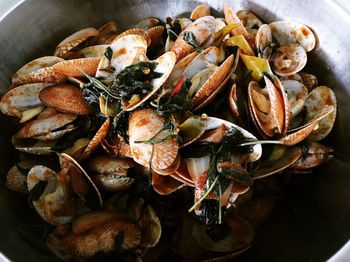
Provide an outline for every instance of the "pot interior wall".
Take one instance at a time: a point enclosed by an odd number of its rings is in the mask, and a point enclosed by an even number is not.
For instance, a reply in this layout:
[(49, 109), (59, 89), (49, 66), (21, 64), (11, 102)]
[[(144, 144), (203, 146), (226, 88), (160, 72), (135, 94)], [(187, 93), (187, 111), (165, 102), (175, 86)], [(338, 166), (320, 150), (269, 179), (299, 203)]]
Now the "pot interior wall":
[[(350, 115), (345, 113), (350, 111), (350, 74), (346, 73), (350, 65), (350, 47), (347, 43), (350, 38), (350, 17), (330, 1), (283, 1), (274, 0), (264, 1), (227, 1), (237, 10), (243, 7), (253, 11), (266, 22), (282, 19), (299, 21), (312, 27), (319, 36), (319, 46), (311, 53), (308, 65), (308, 71), (318, 76), (320, 83), (332, 87), (336, 93), (338, 101), (338, 115), (335, 129), (325, 143), (334, 147), (336, 151), (336, 158), (311, 175), (292, 177), (285, 195), (269, 220), (258, 229), (251, 249), (238, 259), (242, 261), (322, 261), (333, 255), (350, 237), (350, 193), (348, 189), (350, 185), (350, 157), (349, 140), (346, 134), (350, 132)], [(14, 72), (25, 63), (37, 57), (52, 54), (55, 47), (64, 37), (84, 27), (93, 26), (98, 27), (109, 20), (118, 20), (121, 29), (126, 28), (144, 17), (153, 16), (165, 19), (165, 16), (175, 16), (190, 11), (198, 2), (190, 1), (134, 0), (130, 1), (104, 0), (79, 1), (27, 0), (0, 22), (0, 45), (1, 49), (0, 69), (0, 94), (5, 92), (9, 85), (9, 80)], [(0, 221), (1, 225), (0, 250), (14, 261), (52, 261), (56, 259), (44, 250), (38, 251), (43, 244), (29, 239), (25, 240), (18, 231), (37, 231), (40, 221), (27, 204), (26, 197), (9, 191), (4, 186), (6, 172), (16, 159), (15, 153), (9, 139), (14, 130), (9, 118), (0, 114), (0, 176)], [(221, 10), (221, 0), (208, 2), (213, 9)]]

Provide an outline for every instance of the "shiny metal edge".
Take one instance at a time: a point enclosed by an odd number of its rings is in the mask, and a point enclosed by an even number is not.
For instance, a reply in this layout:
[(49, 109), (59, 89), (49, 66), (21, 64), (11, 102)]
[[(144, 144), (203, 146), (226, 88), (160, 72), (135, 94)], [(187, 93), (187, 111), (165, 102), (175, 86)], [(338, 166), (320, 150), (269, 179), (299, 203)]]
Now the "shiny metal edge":
[[(0, 0), (0, 22), (7, 16), (15, 9), (25, 1), (26, 0)], [(338, 9), (337, 15), (343, 15), (347, 17), (347, 19), (350, 19), (350, 2), (346, 0), (329, 0), (329, 2), (337, 11)], [(350, 239), (341, 249), (328, 260), (328, 262), (345, 262), (349, 261), (350, 255)], [(0, 252), (0, 262), (10, 262), (10, 260)]]

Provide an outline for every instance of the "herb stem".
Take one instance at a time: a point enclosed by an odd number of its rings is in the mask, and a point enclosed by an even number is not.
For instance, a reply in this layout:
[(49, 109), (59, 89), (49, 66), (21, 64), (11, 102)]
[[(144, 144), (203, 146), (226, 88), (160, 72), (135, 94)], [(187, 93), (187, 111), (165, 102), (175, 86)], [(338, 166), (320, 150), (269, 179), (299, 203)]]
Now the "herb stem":
[(214, 188), (218, 180), (218, 175), (214, 180), (210, 187), (209, 188), (195, 204), (194, 202), (194, 204), (188, 211), (188, 212), (192, 212), (208, 195)]
[(218, 216), (218, 223), (221, 224), (222, 222), (222, 191), (220, 182), (218, 180), (218, 189), (219, 193), (218, 191), (219, 195), (218, 193), (219, 201)]
[(254, 141), (244, 142), (236, 145), (241, 147), (243, 146), (247, 146), (261, 144), (284, 144), (281, 141), (277, 140), (258, 140)]

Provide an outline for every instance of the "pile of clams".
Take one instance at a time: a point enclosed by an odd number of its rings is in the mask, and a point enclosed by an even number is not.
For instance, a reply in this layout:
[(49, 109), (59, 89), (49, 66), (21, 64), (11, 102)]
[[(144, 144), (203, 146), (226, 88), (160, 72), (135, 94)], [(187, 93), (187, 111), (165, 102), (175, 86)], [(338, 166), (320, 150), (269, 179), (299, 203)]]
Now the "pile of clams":
[(249, 248), (254, 237), (254, 228), (264, 222), (272, 212), (290, 175), (307, 173), (332, 158), (333, 149), (321, 144), (333, 128), (336, 116), (337, 102), (333, 90), (318, 81), (317, 77), (306, 72), (308, 55), (315, 48), (317, 36), (307, 26), (293, 21), (277, 21), (267, 25), (249, 10), (234, 11), (226, 2), (223, 6), (224, 18), (213, 17), (208, 6), (200, 5), (193, 10), (190, 17), (167, 18), (166, 22), (153, 17), (147, 18), (122, 33), (118, 28), (118, 23), (114, 21), (107, 23), (100, 28), (85, 28), (69, 36), (58, 44), (52, 56), (41, 57), (26, 64), (13, 75), (10, 90), (1, 98), (0, 109), (2, 113), (13, 117), (18, 130), (12, 137), (13, 146), (19, 151), (19, 161), (7, 173), (7, 187), (16, 192), (28, 195), (28, 201), (43, 222), (52, 225), (46, 239), (48, 248), (64, 261), (84, 261), (97, 259), (137, 261), (161, 261), (170, 255), (180, 260), (193, 261), (229, 261)]

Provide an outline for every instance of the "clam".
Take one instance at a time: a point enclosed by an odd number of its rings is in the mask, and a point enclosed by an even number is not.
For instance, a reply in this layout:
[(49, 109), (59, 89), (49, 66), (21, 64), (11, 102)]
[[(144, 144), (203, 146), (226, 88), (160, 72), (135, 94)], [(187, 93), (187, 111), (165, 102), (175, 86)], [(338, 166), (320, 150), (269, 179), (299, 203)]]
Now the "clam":
[(259, 57), (267, 59), (271, 56), (273, 49), (273, 41), (271, 29), (268, 24), (264, 24), (259, 27), (255, 39), (255, 44)]
[(195, 20), (205, 16), (210, 16), (210, 9), (207, 5), (203, 4), (199, 5), (191, 12), (190, 19)]
[(11, 167), (6, 176), (6, 187), (16, 192), (23, 193), (28, 193), (27, 182), (27, 172), (23, 172), (23, 171), (19, 165), (20, 164), (15, 164), (15, 165)]
[(25, 153), (37, 155), (48, 155), (53, 153), (54, 151), (53, 149), (57, 142), (56, 140), (39, 141), (35, 140), (21, 139), (17, 139), (13, 137), (12, 138), (12, 143), (17, 150)]
[(307, 112), (305, 121), (308, 122), (313, 119), (318, 115), (321, 110), (327, 107), (331, 106), (335, 109), (328, 116), (322, 119), (319, 123), (319, 128), (310, 135), (308, 139), (311, 141), (319, 141), (325, 138), (331, 131), (335, 122), (336, 114), (336, 110), (337, 104), (336, 97), (332, 89), (326, 86), (319, 86), (314, 89), (310, 92), (308, 97), (305, 102), (305, 106)]
[(62, 153), (58, 155), (62, 171), (70, 178), (71, 187), (74, 193), (83, 201), (84, 205), (91, 209), (99, 209), (102, 205), (102, 198), (100, 193), (98, 189), (95, 184), (90, 177), (77, 161), (67, 154)]
[[(174, 162), (176, 160), (178, 148), (178, 143), (176, 138), (170, 129), (164, 129), (164, 125), (165, 119), (159, 115), (158, 115), (156, 111), (152, 109), (143, 109), (132, 112), (130, 116), (128, 129), (130, 148), (134, 161), (143, 166), (152, 168), (159, 171), (169, 168)], [(154, 139), (161, 140), (157, 143), (152, 144), (148, 142)]]
[(117, 173), (107, 173), (105, 174), (98, 174), (93, 177), (93, 180), (97, 187), (101, 190), (107, 191), (110, 192), (116, 192), (125, 190), (130, 189), (130, 187), (134, 184), (135, 180), (134, 178), (129, 177), (125, 175), (121, 175)]
[(84, 48), (80, 51), (84, 58), (94, 58), (98, 57), (100, 58), (105, 54), (106, 48), (110, 45), (104, 44), (99, 45), (89, 46)]
[(28, 173), (27, 180), (28, 190), (35, 208), (41, 217), (50, 224), (56, 225), (69, 223), (74, 218), (74, 202), (69, 189), (69, 178), (63, 173), (57, 173), (46, 167), (40, 165), (32, 167)]
[(294, 80), (282, 80), (281, 83), (285, 90), (288, 98), (291, 115), (291, 119), (292, 119), (297, 115), (300, 113), (303, 108), (308, 95), (308, 89), (303, 84), (298, 81)]
[[(13, 136), (16, 138), (33, 138), (53, 132), (58, 129), (62, 129), (63, 127), (68, 125), (76, 119), (77, 117), (74, 115), (65, 114), (61, 113), (57, 113), (57, 114), (47, 117), (48, 118), (38, 119), (34, 120), (28, 123), (22, 128)], [(66, 127), (69, 128), (71, 127)]]
[(65, 153), (69, 155), (75, 159), (78, 159), (81, 154), (90, 142), (91, 141), (89, 138), (83, 137), (84, 138), (80, 138), (74, 142), (72, 146), (67, 148), (62, 152)]
[(312, 31), (306, 26), (302, 24), (296, 22), (288, 21), (275, 21), (277, 22), (270, 23), (269, 26), (271, 30), (273, 38), (277, 41), (277, 43), (281, 46), (293, 43), (297, 43), (304, 48), (306, 52), (310, 51), (314, 48), (316, 43), (316, 39)]
[(223, 6), (226, 24), (237, 24), (238, 26), (233, 29), (231, 33), (233, 34), (231, 35), (243, 35), (249, 43), (250, 42), (251, 42), (250, 36), (249, 35), (241, 20), (239, 18), (229, 5), (225, 2), (224, 2)]
[(309, 91), (310, 91), (316, 87), (318, 86), (318, 80), (316, 76), (308, 73), (302, 72), (299, 73), (302, 79), (303, 84), (306, 86)]
[(96, 36), (100, 33), (94, 28), (87, 28), (80, 30), (77, 32), (64, 39), (56, 48), (54, 55), (60, 57), (65, 58), (69, 55), (71, 50), (76, 47), (89, 38), (95, 36)]
[(263, 155), (261, 159), (261, 165), (250, 174), (255, 179), (260, 179), (282, 171), (290, 166), (298, 160), (301, 156), (301, 151), (300, 147), (296, 146), (292, 147), (288, 147), (279, 145), (275, 145), (270, 156)]
[(122, 170), (126, 170), (134, 166), (134, 163), (129, 159), (124, 159), (106, 156), (107, 155), (96, 155), (98, 156), (91, 157), (88, 163), (87, 164), (87, 169), (92, 172), (97, 173), (117, 173)]
[(237, 101), (238, 101), (237, 92), (237, 87), (235, 83), (231, 86), (228, 98), (229, 107), (231, 111), (231, 112), (235, 118), (239, 118), (240, 117), (240, 113), (239, 113)]
[(91, 110), (89, 106), (85, 101), (82, 92), (77, 88), (71, 85), (60, 85), (58, 86), (51, 86), (44, 89), (40, 91), (39, 96), (40, 99), (45, 106), (51, 107), (61, 112), (74, 114), (81, 115), (86, 115), (91, 113)]
[(111, 21), (109, 22), (108, 22), (99, 28), (98, 33), (99, 34), (95, 36), (90, 38), (89, 43), (91, 45), (99, 45), (110, 44), (110, 39), (114, 39), (115, 38), (117, 33), (118, 25), (116, 21)]
[[(147, 42), (144, 37), (136, 34), (128, 34), (116, 39), (111, 43), (110, 48), (112, 52), (111, 59), (105, 56), (102, 57), (98, 65), (98, 68), (96, 73), (96, 77), (109, 77), (117, 74), (124, 68), (135, 63), (135, 60), (140, 62), (140, 59), (145, 59), (145, 56), (147, 48)], [(111, 67), (113, 69), (111, 72)]]
[(144, 19), (143, 19), (136, 24), (135, 27), (135, 28), (139, 28), (145, 30), (145, 31), (153, 27), (154, 27), (158, 26), (161, 22), (158, 18), (152, 17), (148, 17)]
[(190, 53), (194, 51), (194, 47), (190, 46), (184, 39), (184, 35), (186, 31), (192, 33), (195, 39), (199, 46), (204, 48), (208, 47), (212, 43), (214, 39), (215, 25), (215, 18), (211, 16), (205, 16), (198, 19), (188, 26), (185, 30), (180, 33), (171, 49), (175, 53), (177, 62), (178, 61)]
[[(263, 24), (259, 18), (252, 12), (248, 10), (241, 10), (237, 11), (237, 16), (243, 24), (246, 29), (258, 28)], [(253, 37), (252, 39), (254, 39)]]
[(165, 29), (164, 26), (156, 26), (147, 30), (145, 33), (150, 39), (151, 43), (150, 42), (150, 47), (154, 49), (162, 49), (162, 39), (164, 32)]
[(21, 118), (23, 117), (23, 112), (30, 109), (39, 108), (42, 104), (39, 98), (39, 92), (46, 87), (50, 86), (52, 84), (37, 83), (29, 84), (16, 87), (10, 90), (1, 98), (0, 105), (0, 111), (4, 114)]
[(208, 250), (218, 252), (232, 252), (241, 250), (250, 246), (254, 236), (254, 229), (251, 224), (244, 219), (239, 217), (231, 217), (226, 221), (225, 225), (230, 229), (229, 232), (225, 238), (215, 241), (207, 234), (206, 227), (202, 225), (196, 223), (193, 228), (192, 234), (196, 242), (203, 247)]
[(289, 43), (280, 47), (273, 53), (272, 58), (272, 63), (274, 72), (279, 75), (282, 76), (295, 74), (303, 69), (307, 62), (307, 55), (305, 49), (301, 45), (293, 43)]
[(52, 66), (52, 70), (57, 73), (59, 73), (66, 76), (75, 77), (83, 77), (85, 76), (83, 72), (91, 76), (94, 76), (97, 70), (98, 66), (100, 62), (100, 58), (98, 57), (92, 57), (88, 58), (82, 58), (63, 61), (56, 64)]
[(182, 142), (180, 147), (183, 147), (188, 145), (194, 141), (201, 137), (206, 130), (206, 124), (207, 120), (205, 115), (201, 115), (203, 116), (194, 116), (190, 117), (178, 126), (179, 130), (179, 135), (182, 139), (181, 143)]
[(162, 231), (161, 223), (156, 212), (154, 210), (150, 205), (147, 205), (143, 210), (139, 220), (138, 219), (138, 224), (141, 228), (142, 233), (142, 237), (141, 246), (147, 248), (153, 247), (156, 246), (160, 239)]
[(91, 228), (81, 233), (77, 234), (73, 233), (68, 227), (58, 227), (47, 237), (47, 244), (53, 253), (66, 261), (87, 259), (88, 258), (99, 252), (108, 252), (114, 250), (119, 242), (119, 236), (123, 236), (119, 247), (124, 250), (135, 248), (141, 243), (141, 233), (138, 226), (128, 221), (123, 221), (117, 220), (111, 222), (99, 225)]
[(108, 117), (96, 133), (84, 150), (78, 159), (80, 160), (78, 161), (83, 161), (90, 157), (90, 156), (97, 148), (102, 142), (103, 140), (108, 134), (110, 126), (110, 120)]
[(168, 35), (165, 44), (165, 52), (170, 51), (174, 44), (179, 34), (187, 28), (192, 22), (193, 21), (187, 18), (178, 18), (174, 20), (170, 18), (171, 19), (167, 19), (167, 22), (166, 27)]
[(274, 83), (267, 77), (265, 75), (264, 79), (266, 84), (266, 87), (262, 89), (259, 87), (258, 83), (254, 82), (250, 82), (248, 89), (248, 98), (249, 108), (255, 121), (254, 123), (256, 124), (258, 129), (261, 130), (264, 135), (268, 137), (272, 137), (276, 135), (284, 136), (287, 130), (289, 123), (289, 110), (288, 101), (282, 85), (280, 83), (277, 78), (274, 78)]
[(334, 150), (331, 148), (315, 142), (309, 142), (301, 146), (301, 148), (302, 154), (300, 158), (290, 166), (289, 167), (296, 170), (309, 170), (318, 166), (333, 158), (332, 154)]
[(33, 83), (59, 83), (65, 81), (66, 77), (62, 74), (56, 73), (52, 70), (52, 66), (57, 63), (64, 61), (64, 59), (54, 56), (44, 56), (46, 57), (41, 57), (34, 60), (26, 64), (22, 67), (13, 75), (12, 80), (12, 87)]
[(132, 158), (131, 152), (129, 144), (125, 142), (124, 138), (117, 136), (107, 137), (103, 139), (101, 144), (105, 152), (111, 156), (120, 157), (127, 157)]
[(158, 194), (163, 195), (168, 195), (180, 189), (186, 185), (177, 179), (172, 176), (166, 176), (155, 173), (157, 172), (152, 172), (152, 184), (153, 188)]

